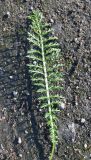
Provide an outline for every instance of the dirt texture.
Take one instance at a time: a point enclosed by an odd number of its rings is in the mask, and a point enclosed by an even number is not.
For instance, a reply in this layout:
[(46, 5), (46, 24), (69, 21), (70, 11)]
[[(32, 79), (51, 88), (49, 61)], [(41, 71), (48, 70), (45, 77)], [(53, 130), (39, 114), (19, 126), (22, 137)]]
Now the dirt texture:
[(47, 160), (50, 152), (51, 146), (49, 138), (49, 134), (44, 117), (44, 112), (39, 108), (35, 93), (32, 93), (32, 89), (30, 77), (28, 71), (27, 65), (28, 61), (26, 57), (29, 46), (27, 39), (27, 32), (29, 29), (29, 22), (27, 16), (31, 13), (33, 9), (40, 9), (43, 13), (45, 17), (45, 21), (50, 23), (59, 39), (59, 41), (61, 48), (61, 53), (63, 54), (64, 64), (64, 89), (65, 87), (63, 94), (65, 98), (65, 107), (60, 106), (61, 112), (59, 116), (59, 142), (54, 156), (54, 160), (91, 160), (91, 0), (0, 0), (0, 68), (0, 160)]

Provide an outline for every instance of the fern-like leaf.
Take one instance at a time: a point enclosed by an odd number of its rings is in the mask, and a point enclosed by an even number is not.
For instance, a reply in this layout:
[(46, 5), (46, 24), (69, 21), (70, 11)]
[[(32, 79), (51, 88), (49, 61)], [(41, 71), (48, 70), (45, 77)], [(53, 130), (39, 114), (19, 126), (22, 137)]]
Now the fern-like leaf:
[(29, 15), (28, 18), (32, 21), (32, 25), (30, 27), (31, 29), (29, 33), (28, 31), (28, 39), (30, 43), (31, 46), (29, 51), (28, 52), (28, 56), (26, 56), (30, 59), (30, 63), (28, 66), (31, 73), (31, 76), (33, 84), (38, 87), (37, 90), (37, 92), (39, 96), (38, 98), (41, 103), (41, 108), (45, 109), (46, 107), (47, 112), (45, 115), (46, 120), (49, 127), (50, 133), (50, 137), (52, 144), (52, 151), (49, 159), (52, 160), (56, 144), (57, 144), (58, 140), (58, 134), (57, 123), (58, 119), (56, 113), (59, 111), (55, 106), (59, 105), (60, 101), (61, 98), (62, 100), (62, 96), (59, 95), (59, 90), (64, 89), (62, 88), (64, 87), (56, 85), (59, 84), (63, 79), (63, 77), (60, 71), (61, 64), (59, 62), (61, 55), (60, 57), (60, 52), (59, 45), (57, 41), (57, 37), (53, 36), (52, 35), (52, 30), (49, 25), (49, 24), (43, 22), (43, 16), (41, 12), (39, 11), (33, 11), (33, 12), (30, 17)]

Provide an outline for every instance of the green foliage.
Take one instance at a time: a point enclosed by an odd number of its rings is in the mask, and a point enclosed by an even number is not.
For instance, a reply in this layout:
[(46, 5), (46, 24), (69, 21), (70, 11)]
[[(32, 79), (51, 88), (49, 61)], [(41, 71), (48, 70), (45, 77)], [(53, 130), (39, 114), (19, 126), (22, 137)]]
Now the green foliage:
[(28, 52), (28, 56), (26, 56), (30, 59), (29, 70), (30, 71), (33, 85), (37, 86), (37, 88), (38, 98), (41, 103), (41, 108), (46, 109), (47, 113), (45, 115), (46, 120), (49, 127), (50, 133), (50, 137), (52, 145), (52, 149), (49, 160), (52, 160), (56, 144), (58, 143), (58, 136), (57, 117), (57, 113), (59, 110), (57, 109), (57, 105), (59, 105), (60, 101), (63, 97), (60, 97), (59, 93), (58, 95), (59, 90), (63, 89), (63, 87), (60, 87), (60, 82), (62, 81), (63, 77), (62, 73), (60, 71), (61, 64), (59, 62), (61, 58), (60, 52), (59, 45), (57, 41), (57, 37), (53, 36), (52, 33), (52, 28), (51, 30), (49, 24), (45, 23), (44, 24), (42, 13), (39, 11), (33, 11), (33, 12), (28, 18), (30, 19), (31, 23), (30, 27), (31, 29), (29, 33), (28, 34), (28, 39), (30, 43), (30, 49)]

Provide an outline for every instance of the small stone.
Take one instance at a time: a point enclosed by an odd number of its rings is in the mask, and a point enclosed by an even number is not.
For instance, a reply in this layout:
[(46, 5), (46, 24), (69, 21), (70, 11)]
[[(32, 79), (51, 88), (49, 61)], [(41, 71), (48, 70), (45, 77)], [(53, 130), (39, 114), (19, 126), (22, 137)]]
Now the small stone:
[(68, 116), (71, 114), (67, 113), (67, 117)]
[(54, 21), (51, 17), (50, 22), (53, 23), (54, 23)]
[(40, 128), (44, 127), (43, 126), (43, 121), (40, 125)]
[(85, 154), (84, 159), (84, 160), (88, 158), (87, 157)]
[(10, 17), (10, 12), (8, 10), (7, 13), (8, 17)]
[(22, 157), (22, 154), (19, 154), (19, 157)]
[(84, 146), (85, 150), (87, 148), (87, 144), (85, 142)]
[(85, 123), (85, 118), (82, 118), (81, 121), (81, 123)]
[(65, 103), (62, 102), (61, 105), (61, 109), (65, 109)]
[(28, 134), (28, 132), (29, 131), (25, 130), (25, 133)]
[(22, 143), (20, 136), (18, 139), (18, 143), (21, 144), (21, 141)]
[(32, 5), (30, 8), (32, 11), (34, 9)]
[(75, 103), (77, 107), (78, 103), (78, 102)]
[(40, 128), (42, 128), (42, 125), (40, 123)]
[(17, 91), (13, 91), (13, 95), (16, 96), (17, 96), (18, 92)]
[(77, 90), (79, 87), (80, 86), (76, 86)]
[(9, 76), (10, 79), (13, 79), (13, 76)]
[(14, 97), (13, 100), (16, 101), (18, 99)]
[(75, 41), (78, 45), (79, 43), (79, 39), (77, 38), (75, 38)]
[(31, 152), (27, 151), (28, 154)]
[(4, 151), (4, 148), (2, 144), (1, 143), (1, 147)]
[(24, 115), (23, 111), (22, 113), (21, 111), (21, 115)]

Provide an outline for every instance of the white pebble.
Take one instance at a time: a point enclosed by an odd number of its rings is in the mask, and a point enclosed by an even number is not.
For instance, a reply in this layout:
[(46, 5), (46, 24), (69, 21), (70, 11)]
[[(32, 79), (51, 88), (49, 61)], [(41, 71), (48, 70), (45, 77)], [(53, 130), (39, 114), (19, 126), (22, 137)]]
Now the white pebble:
[(18, 99), (14, 97), (13, 100), (16, 101)]
[(22, 154), (19, 154), (19, 157), (22, 157)]
[(10, 79), (13, 79), (13, 76), (9, 76)]
[(7, 15), (10, 16), (10, 12), (8, 11), (7, 10)]
[(25, 130), (25, 133), (28, 134), (28, 132), (29, 131)]
[(13, 95), (15, 96), (19, 93), (17, 91), (13, 91)]
[(4, 151), (4, 148), (2, 144), (1, 143), (1, 147)]
[(65, 109), (65, 103), (61, 102), (61, 109)]
[(21, 144), (21, 141), (22, 143), (20, 136), (18, 139), (18, 143)]
[(84, 146), (85, 150), (87, 148), (87, 144), (85, 142)]
[(82, 118), (81, 121), (81, 123), (85, 123), (85, 118)]
[(29, 7), (32, 9), (30, 10), (33, 10), (33, 6)]
[(68, 116), (71, 114), (67, 113), (67, 117)]
[(54, 23), (54, 21), (51, 17), (50, 22), (53, 23)]
[(42, 110), (40, 107), (39, 111), (41, 112)]
[(24, 115), (23, 111), (22, 113), (21, 111), (21, 115)]

